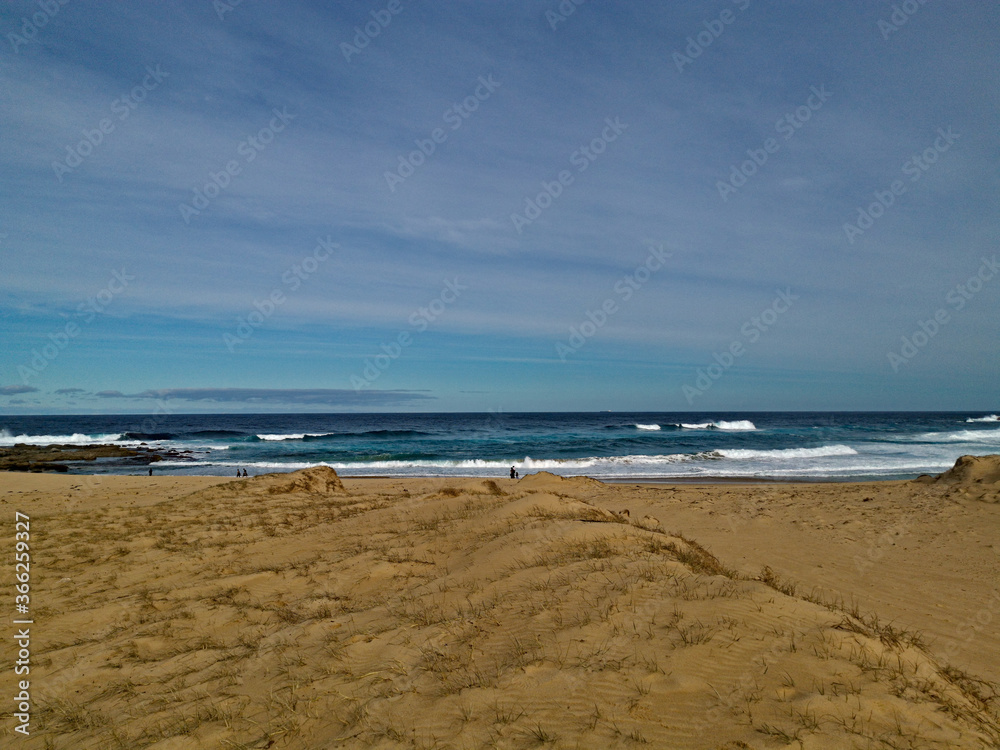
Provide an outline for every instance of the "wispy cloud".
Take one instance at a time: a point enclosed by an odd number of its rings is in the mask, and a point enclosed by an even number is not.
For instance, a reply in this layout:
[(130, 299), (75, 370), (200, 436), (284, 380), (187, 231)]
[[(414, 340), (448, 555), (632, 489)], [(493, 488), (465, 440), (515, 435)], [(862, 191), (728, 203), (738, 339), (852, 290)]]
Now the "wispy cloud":
[(25, 385), (9, 385), (5, 386), (0, 386), (0, 396), (9, 396), (35, 392), (40, 390), (36, 387)]
[(183, 388), (151, 390), (129, 395), (114, 391), (96, 394), (103, 398), (125, 398), (163, 400), (197, 401), (270, 405), (307, 405), (329, 407), (349, 407), (403, 405), (415, 402), (433, 400), (434, 397), (422, 392), (398, 390), (368, 391), (361, 392), (344, 389), (272, 389), (250, 388)]

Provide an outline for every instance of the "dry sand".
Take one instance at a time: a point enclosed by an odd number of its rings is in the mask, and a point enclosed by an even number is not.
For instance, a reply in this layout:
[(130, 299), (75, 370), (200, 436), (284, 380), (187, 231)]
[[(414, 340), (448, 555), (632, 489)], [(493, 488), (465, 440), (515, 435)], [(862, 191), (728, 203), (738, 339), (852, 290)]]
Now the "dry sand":
[(89, 477), (0, 473), (4, 561), (11, 567), (15, 510), (31, 517), (31, 735), (14, 733), (15, 649), (7, 631), (0, 646), (0, 745), (19, 748), (633, 748), (991, 748), (1000, 744), (1000, 627), (1000, 457), (965, 462), (941, 480), (868, 484), (627, 486), (538, 474), (516, 481), (341, 479), (327, 469), (238, 480), (201, 477)]

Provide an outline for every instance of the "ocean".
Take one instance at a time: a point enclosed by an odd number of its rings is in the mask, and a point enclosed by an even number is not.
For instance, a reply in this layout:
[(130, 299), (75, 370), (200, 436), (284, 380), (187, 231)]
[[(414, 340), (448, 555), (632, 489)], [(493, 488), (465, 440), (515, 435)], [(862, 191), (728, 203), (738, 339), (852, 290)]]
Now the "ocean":
[[(543, 470), (562, 475), (584, 475), (604, 480), (668, 480), (763, 479), (823, 481), (905, 479), (946, 470), (960, 455), (1000, 453), (1000, 417), (992, 413), (828, 413), (496, 413), (481, 414), (341, 414), (0, 416), (0, 445), (66, 443), (82, 445), (104, 443), (177, 451), (181, 454), (153, 464), (155, 474), (235, 475), (237, 468), (256, 474), (328, 465), (344, 476), (457, 476), (504, 477), (514, 465), (521, 475)], [(146, 468), (121, 458), (69, 464), (71, 473), (145, 474)]]

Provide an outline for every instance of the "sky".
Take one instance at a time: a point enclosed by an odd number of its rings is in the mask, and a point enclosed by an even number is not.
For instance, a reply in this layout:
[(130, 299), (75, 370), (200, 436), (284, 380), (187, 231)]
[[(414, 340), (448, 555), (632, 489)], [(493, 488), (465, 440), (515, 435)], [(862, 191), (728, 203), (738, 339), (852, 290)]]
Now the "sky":
[(586, 0), (304, 2), (12, 0), (0, 13), (0, 414), (389, 411), (510, 411), (995, 410), (1000, 402), (1000, 203), (1000, 67), (1000, 6), (975, 0), (648, 3)]

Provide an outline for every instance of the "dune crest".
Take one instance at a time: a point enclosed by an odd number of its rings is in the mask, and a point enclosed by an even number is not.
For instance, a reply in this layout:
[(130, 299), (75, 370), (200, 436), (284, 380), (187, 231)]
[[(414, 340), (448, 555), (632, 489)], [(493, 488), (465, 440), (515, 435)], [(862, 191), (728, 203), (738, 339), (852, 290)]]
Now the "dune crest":
[(980, 456), (966, 455), (958, 458), (953, 467), (937, 477), (936, 482), (948, 482), (966, 484), (995, 484), (1000, 482), (1000, 455), (990, 455)]
[(271, 474), (255, 477), (255, 484), (266, 488), (267, 492), (271, 494), (294, 493), (321, 494), (347, 494), (343, 484), (335, 470), (326, 466), (318, 466), (285, 474)]
[(326, 466), (318, 466), (287, 473), (271, 473), (230, 481), (195, 494), (204, 499), (213, 499), (252, 494), (308, 494), (312, 495), (347, 494), (342, 482), (334, 469)]
[(568, 492), (578, 489), (594, 489), (604, 487), (603, 483), (591, 478), (582, 476), (568, 477), (559, 476), (546, 471), (541, 471), (534, 474), (527, 475), (520, 479), (517, 485), (518, 490), (532, 490)]

